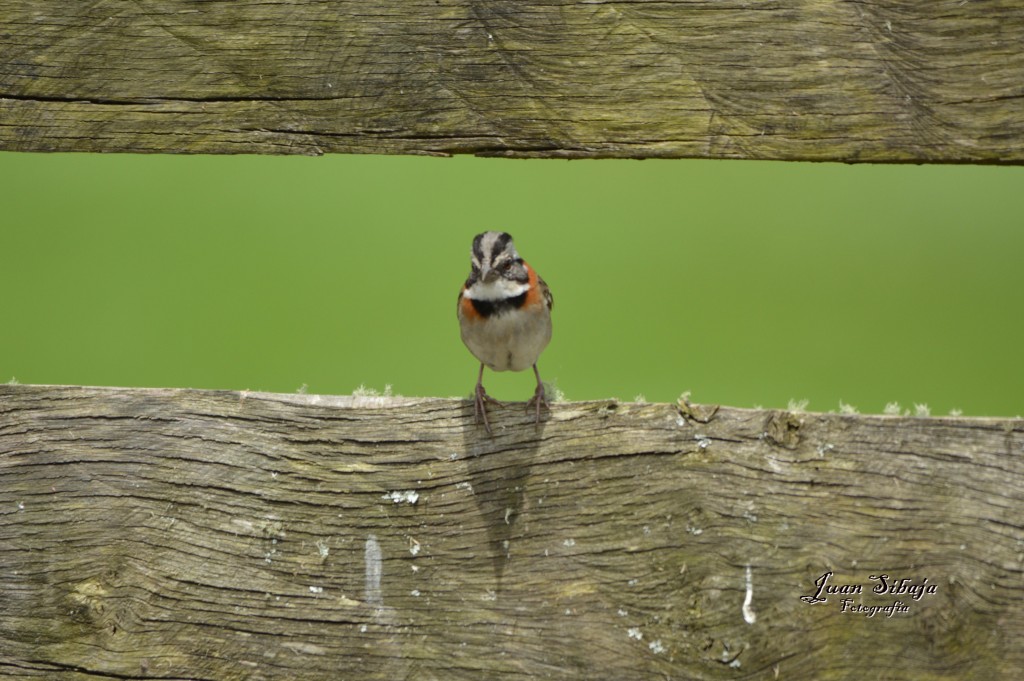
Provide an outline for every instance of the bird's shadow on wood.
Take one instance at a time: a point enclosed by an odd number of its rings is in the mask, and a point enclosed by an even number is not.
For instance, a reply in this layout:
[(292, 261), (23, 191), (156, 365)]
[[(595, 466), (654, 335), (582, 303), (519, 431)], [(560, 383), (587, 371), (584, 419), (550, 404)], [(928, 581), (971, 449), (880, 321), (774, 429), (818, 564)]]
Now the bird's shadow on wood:
[(527, 482), (543, 438), (549, 412), (542, 411), (540, 425), (535, 424), (532, 408), (526, 415), (523, 403), (512, 403), (502, 406), (491, 406), (489, 412), (493, 435), (489, 435), (483, 425), (474, 422), (474, 405), (472, 400), (467, 400), (465, 409), (467, 426), (463, 435), (467, 477), (488, 535), (488, 550), (494, 570), (497, 590), (501, 591), (502, 577), (514, 554), (516, 539), (523, 531), (520, 521), (527, 493)]

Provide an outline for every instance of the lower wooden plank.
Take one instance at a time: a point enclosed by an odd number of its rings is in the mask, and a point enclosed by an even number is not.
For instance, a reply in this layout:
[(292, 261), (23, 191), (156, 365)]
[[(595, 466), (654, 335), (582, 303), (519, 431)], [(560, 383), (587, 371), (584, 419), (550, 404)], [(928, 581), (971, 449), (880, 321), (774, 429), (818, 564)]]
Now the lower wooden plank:
[(1012, 678), (1024, 665), (1024, 420), (827, 415), (611, 401), (556, 404), (538, 431), (520, 407), (494, 408), (494, 438), (474, 424), (470, 402), (444, 399), (363, 398), (175, 390), (0, 385), (0, 674), (6, 678), (317, 679), (909, 679)]

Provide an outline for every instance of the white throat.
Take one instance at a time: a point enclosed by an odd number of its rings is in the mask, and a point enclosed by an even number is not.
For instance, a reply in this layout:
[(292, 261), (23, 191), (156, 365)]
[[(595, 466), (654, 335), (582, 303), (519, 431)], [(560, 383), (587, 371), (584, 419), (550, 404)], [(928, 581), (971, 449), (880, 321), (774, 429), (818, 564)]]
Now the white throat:
[(490, 301), (503, 300), (521, 295), (529, 290), (529, 284), (516, 282), (501, 278), (491, 283), (486, 283), (482, 281), (477, 281), (467, 290), (466, 295), (469, 299)]

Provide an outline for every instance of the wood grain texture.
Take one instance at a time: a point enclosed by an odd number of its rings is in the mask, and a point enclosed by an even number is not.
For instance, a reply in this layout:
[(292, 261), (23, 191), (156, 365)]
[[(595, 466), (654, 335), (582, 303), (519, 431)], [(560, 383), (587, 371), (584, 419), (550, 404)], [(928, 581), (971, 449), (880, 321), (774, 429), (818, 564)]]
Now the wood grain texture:
[[(662, 404), (557, 403), (538, 431), (519, 405), (494, 409), (495, 438), (474, 425), (469, 400), (336, 397), (180, 390), (0, 385), (0, 677), (30, 679), (866, 679), (1016, 679), (1024, 658), (1024, 420), (826, 415)], [(830, 570), (833, 584), (866, 584), (854, 601), (866, 607), (902, 602), (909, 609), (890, 615), (843, 612), (840, 594), (810, 605), (816, 580)], [(919, 597), (869, 593), (871, 574), (937, 587)]]
[(676, 157), (897, 162), (1023, 163), (1024, 144), (1024, 0), (546, 0), (348, 0), (232, 1), (148, 0), (68, 3), (62, 0), (0, 0), (0, 150), (303, 154), (341, 153), (468, 154), (532, 157)]

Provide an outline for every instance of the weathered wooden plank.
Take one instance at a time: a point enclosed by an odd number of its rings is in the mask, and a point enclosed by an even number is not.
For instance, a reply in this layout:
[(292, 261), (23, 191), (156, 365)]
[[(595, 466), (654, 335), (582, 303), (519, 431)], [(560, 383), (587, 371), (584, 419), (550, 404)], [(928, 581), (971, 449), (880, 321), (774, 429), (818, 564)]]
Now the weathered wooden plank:
[(308, 154), (333, 152), (585, 157), (680, 157), (899, 162), (1021, 163), (1024, 159), (1024, 11), (1023, 0), (946, 0), (651, 0), (645, 1), (413, 0), (294, 0), (289, 2), (154, 0), (72, 3), (55, 0), (0, 0), (0, 150)]
[[(176, 390), (0, 386), (0, 673), (4, 678), (399, 679), (1012, 679), (1024, 666), (1024, 420), (830, 415), (607, 402), (557, 404), (537, 431), (520, 407), (495, 408), (493, 439), (473, 424), (468, 400), (361, 398)], [(880, 574), (935, 588), (934, 593), (871, 594)], [(831, 571), (830, 585), (863, 585), (861, 595), (824, 594), (828, 602), (812, 604), (816, 581)], [(870, 617), (849, 607), (889, 606)]]

